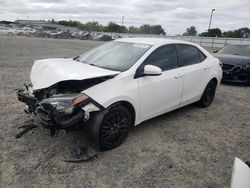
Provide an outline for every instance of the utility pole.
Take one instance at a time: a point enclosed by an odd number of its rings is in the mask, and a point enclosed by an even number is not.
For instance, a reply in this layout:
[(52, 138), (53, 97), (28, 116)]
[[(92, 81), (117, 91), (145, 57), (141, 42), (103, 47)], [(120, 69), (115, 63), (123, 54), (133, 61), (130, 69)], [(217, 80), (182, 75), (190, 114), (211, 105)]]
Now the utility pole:
[(215, 10), (216, 9), (212, 9), (210, 18), (208, 30), (210, 29), (212, 21), (213, 13)]
[(122, 25), (123, 27), (124, 17), (124, 16), (122, 16)]

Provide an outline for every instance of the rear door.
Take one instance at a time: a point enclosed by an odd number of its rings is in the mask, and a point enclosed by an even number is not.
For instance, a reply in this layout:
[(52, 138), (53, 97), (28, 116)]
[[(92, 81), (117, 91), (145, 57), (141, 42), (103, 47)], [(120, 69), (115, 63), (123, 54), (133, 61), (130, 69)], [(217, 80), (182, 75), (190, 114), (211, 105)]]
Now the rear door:
[(138, 78), (138, 83), (140, 94), (140, 117), (141, 121), (151, 118), (171, 110), (179, 107), (181, 101), (181, 97), (183, 86), (183, 74), (179, 67), (179, 61), (177, 53), (176, 46), (174, 45), (165, 45), (160, 47), (150, 54), (148, 58), (144, 62), (139, 69), (143, 67), (148, 64), (157, 66), (163, 70), (162, 74), (157, 76), (144, 76)]
[(184, 82), (183, 93), (181, 101), (181, 106), (197, 101), (201, 97), (209, 75), (208, 72), (210, 68), (209, 65), (208, 58), (196, 47), (191, 45), (183, 44), (178, 44), (177, 46), (181, 61), (182, 70), (184, 74)]

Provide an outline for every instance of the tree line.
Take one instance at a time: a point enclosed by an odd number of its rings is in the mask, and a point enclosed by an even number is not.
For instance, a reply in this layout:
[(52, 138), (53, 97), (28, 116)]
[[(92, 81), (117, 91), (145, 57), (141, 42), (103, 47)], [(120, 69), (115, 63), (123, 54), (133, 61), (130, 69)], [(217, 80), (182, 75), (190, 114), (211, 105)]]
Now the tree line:
[[(82, 23), (78, 21), (71, 21), (73, 20), (65, 21), (67, 20), (56, 21), (53, 19), (48, 22), (60, 24), (61, 25), (79, 28), (79, 29), (87, 31), (111, 32), (120, 33), (143, 34), (145, 34), (166, 35), (166, 33), (161, 25), (152, 25), (146, 24), (142, 25), (139, 27), (133, 26), (127, 27), (113, 22), (109, 22), (107, 25), (103, 25), (96, 21), (89, 22), (85, 23)], [(183, 33), (183, 36), (196, 36), (213, 37), (217, 37), (238, 38), (249, 38), (250, 36), (250, 29), (247, 27), (245, 27), (230, 31), (226, 31), (222, 32), (223, 31), (219, 28), (214, 28), (210, 29), (206, 32), (198, 33), (195, 26), (190, 26), (192, 27), (187, 28), (185, 33)]]
[(85, 23), (82, 23), (78, 21), (71, 21), (73, 20), (65, 21), (67, 20), (57, 21), (57, 22), (53, 19), (49, 22), (54, 23), (56, 23), (61, 25), (79, 28), (79, 29), (89, 31), (109, 32), (122, 33), (144, 34), (151, 34), (162, 35), (166, 35), (166, 33), (162, 27), (161, 25), (152, 25), (146, 24), (142, 25), (139, 27), (131, 26), (127, 28), (126, 26), (117, 24), (113, 22), (109, 22), (107, 25), (103, 25), (96, 21), (89, 22)]
[(199, 34), (198, 33), (195, 26), (190, 26), (192, 27), (187, 28), (185, 33), (183, 33), (183, 36), (196, 36), (213, 37), (219, 37), (236, 38), (249, 38), (250, 36), (250, 29), (247, 27), (245, 27), (230, 31), (226, 31), (222, 32), (221, 29), (217, 28), (213, 28), (208, 30), (209, 31), (203, 32)]

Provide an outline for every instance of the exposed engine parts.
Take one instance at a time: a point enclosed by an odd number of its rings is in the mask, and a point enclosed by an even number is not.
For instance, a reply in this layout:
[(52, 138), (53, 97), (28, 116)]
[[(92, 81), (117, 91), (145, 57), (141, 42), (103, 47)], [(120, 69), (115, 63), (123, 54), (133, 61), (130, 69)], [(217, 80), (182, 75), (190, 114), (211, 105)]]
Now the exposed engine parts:
[(20, 89), (17, 91), (18, 99), (26, 104), (24, 111), (28, 114), (35, 114), (38, 118), (43, 126), (43, 127), (51, 129), (51, 135), (54, 135), (58, 129), (70, 129), (71, 126), (77, 123), (82, 120), (84, 121), (88, 121), (90, 117), (90, 112), (97, 111), (102, 107), (86, 95), (80, 93), (81, 91), (106, 80), (114, 76), (106, 76), (104, 77), (95, 78), (84, 80), (73, 80), (63, 81), (51, 86), (51, 87), (34, 91), (32, 89), (32, 85), (25, 85), (25, 89)]

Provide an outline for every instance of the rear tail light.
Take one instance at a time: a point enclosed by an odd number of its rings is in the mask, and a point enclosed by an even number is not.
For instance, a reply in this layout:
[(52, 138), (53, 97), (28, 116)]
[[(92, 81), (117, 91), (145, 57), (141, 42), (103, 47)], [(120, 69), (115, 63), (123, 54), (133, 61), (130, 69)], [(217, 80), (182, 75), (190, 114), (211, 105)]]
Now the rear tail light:
[(223, 68), (223, 63), (221, 62), (219, 62), (220, 67)]

